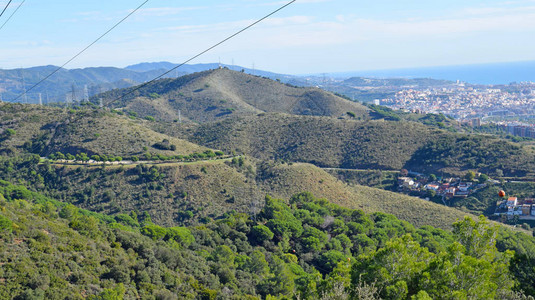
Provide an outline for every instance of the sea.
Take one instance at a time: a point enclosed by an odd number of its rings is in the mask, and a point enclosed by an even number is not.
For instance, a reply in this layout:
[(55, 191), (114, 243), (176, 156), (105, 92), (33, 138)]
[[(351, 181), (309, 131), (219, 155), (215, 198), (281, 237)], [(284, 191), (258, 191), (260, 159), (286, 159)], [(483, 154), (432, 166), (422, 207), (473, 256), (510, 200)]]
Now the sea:
[(535, 82), (535, 61), (525, 61), (521, 62), (511, 62), (467, 65), (445, 66), (414, 68), (394, 69), (347, 72), (330, 74), (334, 77), (361, 77), (384, 78), (426, 78), (439, 79), (464, 82), (474, 84), (496, 85), (525, 82)]

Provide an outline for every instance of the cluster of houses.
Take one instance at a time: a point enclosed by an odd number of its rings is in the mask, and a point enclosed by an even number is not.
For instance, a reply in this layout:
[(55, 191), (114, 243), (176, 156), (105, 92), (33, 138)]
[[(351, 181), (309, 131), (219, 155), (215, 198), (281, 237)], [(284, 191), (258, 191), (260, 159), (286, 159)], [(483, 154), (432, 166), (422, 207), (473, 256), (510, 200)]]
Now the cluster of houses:
[(535, 198), (527, 198), (520, 200), (516, 197), (510, 197), (506, 200), (501, 200), (496, 203), (496, 208), (495, 215), (517, 216), (521, 217), (530, 218), (535, 218)]
[(419, 192), (426, 193), (429, 191), (434, 191), (438, 195), (450, 198), (458, 197), (461, 198), (465, 198), (477, 190), (486, 186), (486, 184), (475, 184), (477, 183), (463, 181), (459, 178), (446, 178), (442, 180), (429, 182), (427, 178), (423, 176), (419, 176), (416, 180), (410, 177), (398, 177), (399, 192)]

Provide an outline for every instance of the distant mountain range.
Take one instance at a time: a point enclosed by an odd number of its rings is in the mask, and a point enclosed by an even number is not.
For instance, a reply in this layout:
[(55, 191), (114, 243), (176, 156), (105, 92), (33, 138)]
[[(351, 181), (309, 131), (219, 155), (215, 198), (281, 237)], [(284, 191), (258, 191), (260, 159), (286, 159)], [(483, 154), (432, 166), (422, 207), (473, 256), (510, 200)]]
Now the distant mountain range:
[[(78, 101), (109, 90), (134, 86), (149, 81), (178, 65), (167, 62), (157, 62), (155, 63), (141, 63), (124, 68), (106, 67), (101, 67), (77, 69), (62, 69), (41, 84), (25, 94), (29, 90), (37, 83), (55, 70), (58, 66), (42, 66), (29, 68), (5, 70), (0, 70), (0, 100), (11, 102), (17, 102), (38, 103), (40, 96), (43, 103), (51, 102)], [(284, 82), (291, 80), (293, 76), (278, 74), (270, 72), (245, 68), (237, 66), (214, 64), (199, 64), (182, 66), (175, 72), (168, 73), (164, 78), (176, 77), (198, 72), (225, 67), (230, 69), (273, 79), (278, 79)]]
[[(213, 63), (203, 64), (183, 65), (163, 77), (172, 78), (222, 67), (229, 69), (276, 80), (298, 86), (318, 86), (327, 90), (343, 94), (365, 102), (384, 96), (383, 94), (369, 94), (364, 95), (352, 92), (352, 88), (358, 86), (369, 86), (376, 87), (392, 86), (400, 88), (406, 86), (421, 87), (427, 85), (437, 85), (448, 84), (445, 80), (452, 81), (458, 80), (474, 84), (507, 84), (512, 82), (535, 81), (535, 61), (522, 62), (486, 64), (385, 70), (361, 71), (303, 76), (288, 75), (230, 65)], [(108, 67), (100, 67), (77, 69), (62, 69), (41, 84), (32, 89), (33, 86), (57, 68), (51, 65), (20, 69), (0, 70), (0, 101), (38, 103), (40, 98), (43, 103), (51, 102), (78, 101), (112, 89), (129, 87), (146, 82), (179, 65), (168, 62), (145, 62), (124, 68)]]
[(457, 80), (474, 84), (486, 84), (490, 85), (501, 84), (508, 84), (512, 82), (516, 82), (535, 81), (535, 61), (525, 61), (521, 62), (494, 63), (484, 64), (461, 65), (451, 66), (443, 66), (419, 68), (388, 69), (382, 70), (361, 71), (334, 73), (328, 75), (340, 78), (357, 77), (396, 78), (430, 78), (456, 81)]

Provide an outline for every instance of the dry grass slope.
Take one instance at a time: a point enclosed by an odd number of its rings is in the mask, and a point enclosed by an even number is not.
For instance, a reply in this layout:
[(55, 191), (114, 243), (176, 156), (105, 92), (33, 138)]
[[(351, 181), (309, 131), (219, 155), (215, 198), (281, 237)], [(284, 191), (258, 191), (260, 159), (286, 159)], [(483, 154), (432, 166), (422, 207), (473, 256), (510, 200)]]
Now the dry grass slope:
[[(82, 152), (90, 154), (103, 154), (117, 156), (141, 155), (145, 152), (144, 147), (151, 152), (165, 155), (178, 154), (184, 155), (203, 151), (207, 148), (153, 131), (146, 126), (147, 121), (141, 120), (135, 120), (98, 110), (69, 110), (33, 105), (25, 105), (0, 103), (0, 123), (3, 130), (12, 129), (16, 132), (13, 136), (4, 139), (0, 145), (0, 153), (9, 154), (14, 154), (28, 151), (45, 156), (57, 151), (74, 154)], [(163, 139), (168, 139), (170, 143), (176, 146), (176, 151), (161, 150), (151, 147), (158, 142), (162, 142)]]
[[(152, 116), (159, 120), (170, 121), (178, 119), (179, 109), (184, 120), (189, 120), (200, 123), (210, 122), (234, 116), (250, 115), (265, 112), (282, 112), (291, 114), (342, 117), (348, 112), (354, 112), (357, 118), (369, 119), (369, 109), (358, 103), (352, 102), (316, 88), (302, 88), (286, 85), (273, 80), (226, 69), (217, 69), (184, 76), (177, 79), (163, 79), (142, 88), (113, 106), (129, 111), (135, 111), (141, 116)], [(123, 93), (127, 90), (119, 90), (103, 94), (110, 101)]]
[(428, 225), (445, 229), (450, 229), (453, 222), (469, 214), (447, 207), (417, 198), (378, 189), (358, 185), (350, 186), (338, 180), (326, 172), (312, 165), (299, 163), (290, 165), (279, 165), (270, 171), (273, 176), (263, 182), (263, 187), (272, 194), (278, 197), (287, 198), (296, 193), (306, 191), (312, 192), (315, 196), (327, 199), (332, 202), (345, 207), (360, 209), (367, 213), (380, 212), (389, 213), (418, 227)]

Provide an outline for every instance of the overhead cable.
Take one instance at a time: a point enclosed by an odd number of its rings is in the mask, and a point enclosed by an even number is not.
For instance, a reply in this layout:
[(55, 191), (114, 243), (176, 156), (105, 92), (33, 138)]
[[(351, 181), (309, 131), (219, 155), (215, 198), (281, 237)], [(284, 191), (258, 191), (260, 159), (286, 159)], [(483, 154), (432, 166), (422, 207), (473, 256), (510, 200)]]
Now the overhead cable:
[(13, 12), (9, 17), (2, 25), (1, 27), (0, 25), (0, 30), (10, 21), (13, 16), (19, 9), (24, 3), (27, 0), (23, 0)]
[(182, 63), (167, 71), (149, 81), (134, 88), (126, 93), (115, 99), (105, 105), (108, 105), (121, 99), (148, 85), (149, 84), (159, 79), (177, 69), (183, 66), (191, 61), (208, 52), (224, 43), (240, 34), (261, 22), (280, 11), (298, 0), (293, 0), (282, 6), (256, 21), (233, 34), (219, 42), (199, 53), (190, 58)]
[[(133, 14), (146, 4), (149, 0), (146, 0), (140, 5), (113, 26), (108, 30), (87, 46), (82, 50), (75, 55), (62, 65), (49, 74), (31, 87), (25, 92), (27, 93), (45, 81), (53, 75), (79, 56), (100, 40), (118, 26), (131, 16)], [(18, 95), (13, 101), (15, 101), (19, 99), (19, 98), (23, 96), (23, 94)]]
[(13, 0), (9, 0), (9, 1), (3, 10), (0, 14), (0, 18), (2, 16), (9, 6), (12, 1)]

